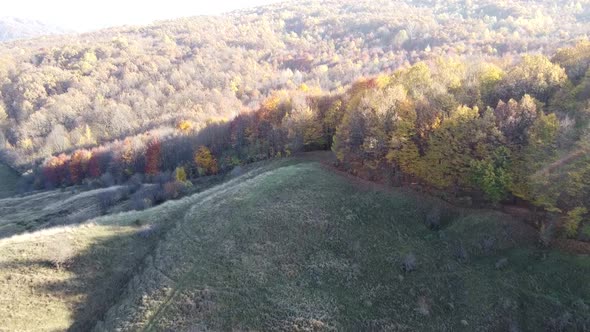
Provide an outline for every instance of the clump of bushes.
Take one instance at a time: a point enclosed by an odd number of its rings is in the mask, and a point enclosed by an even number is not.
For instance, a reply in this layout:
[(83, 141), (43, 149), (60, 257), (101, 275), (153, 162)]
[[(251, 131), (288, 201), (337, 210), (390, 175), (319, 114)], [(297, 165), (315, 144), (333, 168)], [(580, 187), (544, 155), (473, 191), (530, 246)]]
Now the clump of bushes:
[(402, 257), (401, 262), (401, 267), (402, 271), (407, 272), (405, 273), (410, 272), (415, 270), (417, 266), (417, 261), (416, 257), (414, 253), (410, 252)]

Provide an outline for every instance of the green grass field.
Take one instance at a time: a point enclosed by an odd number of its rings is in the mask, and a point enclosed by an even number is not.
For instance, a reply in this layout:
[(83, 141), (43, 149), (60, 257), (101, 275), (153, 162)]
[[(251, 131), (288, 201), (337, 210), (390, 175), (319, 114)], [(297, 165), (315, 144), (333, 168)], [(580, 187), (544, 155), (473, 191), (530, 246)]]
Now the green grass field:
[(14, 195), (16, 188), (17, 183), (19, 178), (17, 173), (8, 167), (0, 163), (0, 199)]
[[(317, 162), (291, 159), (266, 164), (200, 193), (141, 212), (127, 212), (95, 219), (83, 224), (52, 228), (0, 240), (0, 330), (95, 330), (99, 331), (304, 330), (481, 331), (540, 331), (548, 329), (581, 330), (589, 326), (590, 284), (590, 258), (537, 249), (535, 231), (504, 214), (492, 211), (455, 209), (437, 200), (405, 190), (384, 189), (331, 172)], [(70, 245), (76, 253), (68, 267), (58, 270), (49, 265), (47, 255), (57, 246)], [(424, 225), (425, 215), (436, 208), (443, 212), (442, 230), (434, 231)], [(409, 272), (402, 270), (402, 263), (414, 260), (415, 269)], [(151, 225), (152, 232), (144, 232)]]

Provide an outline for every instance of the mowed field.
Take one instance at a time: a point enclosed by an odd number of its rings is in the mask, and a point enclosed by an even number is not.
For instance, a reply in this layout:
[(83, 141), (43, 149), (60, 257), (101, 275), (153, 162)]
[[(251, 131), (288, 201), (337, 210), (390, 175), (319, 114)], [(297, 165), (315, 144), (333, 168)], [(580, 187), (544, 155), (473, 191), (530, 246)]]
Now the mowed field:
[[(140, 212), (127, 212), (96, 218), (81, 223), (47, 228), (0, 239), (0, 330), (75, 330), (118, 331), (294, 330), (494, 331), (586, 330), (590, 325), (590, 258), (537, 248), (536, 231), (506, 215), (494, 211), (456, 209), (434, 199), (405, 190), (380, 188), (334, 173), (318, 162), (291, 159), (262, 165), (205, 191)], [(50, 262), (52, 253), (67, 245), (75, 254), (69, 264), (57, 270)], [(443, 222), (437, 231), (426, 226), (424, 220), (438, 210)]]

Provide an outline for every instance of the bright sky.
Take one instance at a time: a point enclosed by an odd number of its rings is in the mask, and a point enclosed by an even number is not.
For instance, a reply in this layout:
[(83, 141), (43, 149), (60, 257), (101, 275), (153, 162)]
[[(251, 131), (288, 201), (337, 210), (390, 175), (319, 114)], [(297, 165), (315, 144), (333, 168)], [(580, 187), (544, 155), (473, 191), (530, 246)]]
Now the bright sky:
[(125, 25), (146, 24), (156, 20), (190, 16), (220, 14), (232, 10), (279, 2), (279, 0), (91, 0), (8, 0), (1, 4), (0, 15), (32, 19), (70, 29), (84, 31), (117, 25)]

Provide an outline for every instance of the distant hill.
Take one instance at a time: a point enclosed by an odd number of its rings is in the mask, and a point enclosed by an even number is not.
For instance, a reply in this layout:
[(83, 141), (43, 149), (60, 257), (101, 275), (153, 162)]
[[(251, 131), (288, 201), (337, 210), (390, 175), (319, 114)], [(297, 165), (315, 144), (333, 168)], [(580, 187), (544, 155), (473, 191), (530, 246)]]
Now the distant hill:
[(47, 35), (63, 34), (69, 32), (68, 30), (40, 22), (35, 20), (31, 20), (11, 17), (0, 17), (0, 42), (7, 41), (32, 38)]

